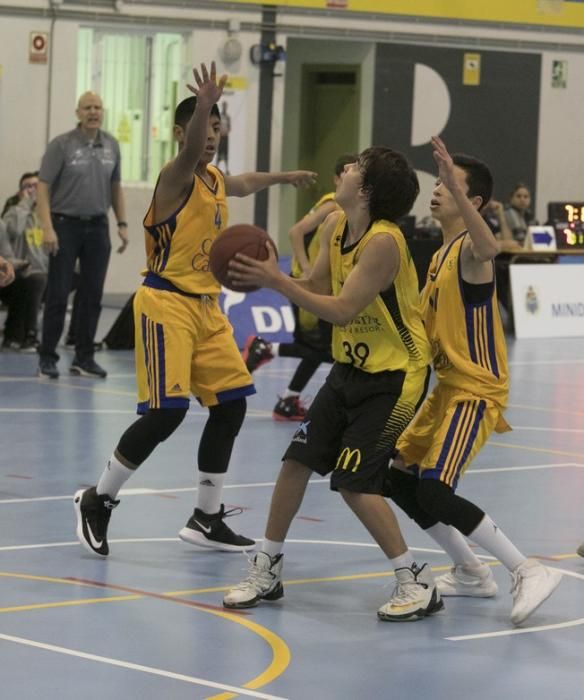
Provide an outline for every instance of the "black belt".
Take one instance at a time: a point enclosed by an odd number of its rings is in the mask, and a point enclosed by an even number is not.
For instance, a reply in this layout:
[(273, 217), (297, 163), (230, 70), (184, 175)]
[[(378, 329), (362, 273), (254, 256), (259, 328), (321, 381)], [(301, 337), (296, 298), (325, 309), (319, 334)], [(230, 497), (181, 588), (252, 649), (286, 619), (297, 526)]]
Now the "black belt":
[(86, 223), (96, 222), (102, 220), (106, 218), (106, 214), (102, 214), (91, 216), (74, 216), (57, 212), (53, 212), (51, 216), (63, 218), (62, 219), (74, 221)]

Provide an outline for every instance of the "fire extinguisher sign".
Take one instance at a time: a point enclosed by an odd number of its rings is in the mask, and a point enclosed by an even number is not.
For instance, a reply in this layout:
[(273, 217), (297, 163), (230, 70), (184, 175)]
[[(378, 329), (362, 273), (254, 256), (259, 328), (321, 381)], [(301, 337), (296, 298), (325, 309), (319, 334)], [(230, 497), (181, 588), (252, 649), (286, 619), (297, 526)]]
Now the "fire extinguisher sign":
[(49, 38), (48, 33), (42, 32), (30, 32), (29, 49), (29, 63), (42, 63), (46, 64), (48, 59), (48, 42)]

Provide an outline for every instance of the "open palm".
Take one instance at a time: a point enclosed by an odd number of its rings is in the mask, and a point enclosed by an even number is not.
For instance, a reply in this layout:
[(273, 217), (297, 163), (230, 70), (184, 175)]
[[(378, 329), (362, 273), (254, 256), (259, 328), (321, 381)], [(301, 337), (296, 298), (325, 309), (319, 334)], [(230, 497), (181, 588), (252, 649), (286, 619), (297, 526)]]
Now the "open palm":
[(187, 84), (187, 88), (197, 96), (201, 106), (209, 106), (214, 104), (220, 99), (227, 81), (227, 74), (221, 76), (217, 83), (216, 66), (214, 61), (211, 61), (210, 72), (207, 68), (206, 64), (202, 63), (200, 67), (200, 71), (193, 67), (193, 74), (195, 85)]

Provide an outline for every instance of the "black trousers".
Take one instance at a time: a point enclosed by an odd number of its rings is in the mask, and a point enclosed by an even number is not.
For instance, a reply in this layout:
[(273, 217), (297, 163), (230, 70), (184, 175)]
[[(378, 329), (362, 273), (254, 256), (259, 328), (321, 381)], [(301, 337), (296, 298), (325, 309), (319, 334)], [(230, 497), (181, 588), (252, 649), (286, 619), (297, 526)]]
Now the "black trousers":
[(47, 279), (46, 275), (42, 273), (34, 273), (23, 277), (18, 276), (12, 284), (7, 287), (0, 289), (0, 298), (8, 307), (4, 330), (4, 343), (13, 342), (23, 343), (29, 337), (37, 337), (37, 320)]
[(78, 314), (76, 321), (76, 358), (80, 361), (92, 359), (94, 354), (94, 340), (101, 309), (103, 290), (111, 249), (108, 221), (106, 216), (87, 221), (61, 216), (55, 213), (52, 218), (54, 228), (59, 241), (59, 251), (56, 256), (50, 256), (40, 352), (41, 359), (59, 360), (56, 348), (63, 332), (68, 296), (72, 288), (75, 263), (79, 259), (80, 267)]

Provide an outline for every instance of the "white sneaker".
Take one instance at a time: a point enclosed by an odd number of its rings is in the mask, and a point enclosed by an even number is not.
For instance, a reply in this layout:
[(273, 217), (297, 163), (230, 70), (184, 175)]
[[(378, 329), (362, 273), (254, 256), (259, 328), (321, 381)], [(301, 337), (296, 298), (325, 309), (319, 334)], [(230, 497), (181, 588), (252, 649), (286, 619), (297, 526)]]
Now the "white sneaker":
[(577, 552), (577, 554), (582, 557), (584, 557), (584, 542), (578, 547)]
[(227, 608), (248, 608), (257, 606), (260, 600), (274, 601), (284, 596), (281, 575), (283, 560), (283, 554), (279, 554), (273, 558), (263, 552), (258, 552), (256, 556), (250, 560), (249, 575), (244, 581), (230, 589), (223, 598), (223, 605)]
[(457, 596), (480, 597), (486, 598), (495, 596), (498, 591), (498, 586), (494, 578), (491, 568), (485, 564), (480, 564), (480, 566), (473, 567), (462, 565), (457, 565), (451, 568), (449, 572), (435, 578), (437, 588), (441, 596)]
[(513, 624), (518, 625), (527, 619), (551, 594), (559, 584), (562, 577), (561, 573), (553, 568), (547, 567), (534, 559), (528, 559), (512, 572), (513, 585), (511, 591), (514, 600), (511, 616)]
[(396, 621), (417, 620), (442, 609), (444, 605), (436, 586), (430, 569), (426, 563), (420, 569), (415, 566), (411, 568), (396, 568), (395, 573), (397, 584), (389, 601), (378, 610), (378, 618), (384, 621)]

